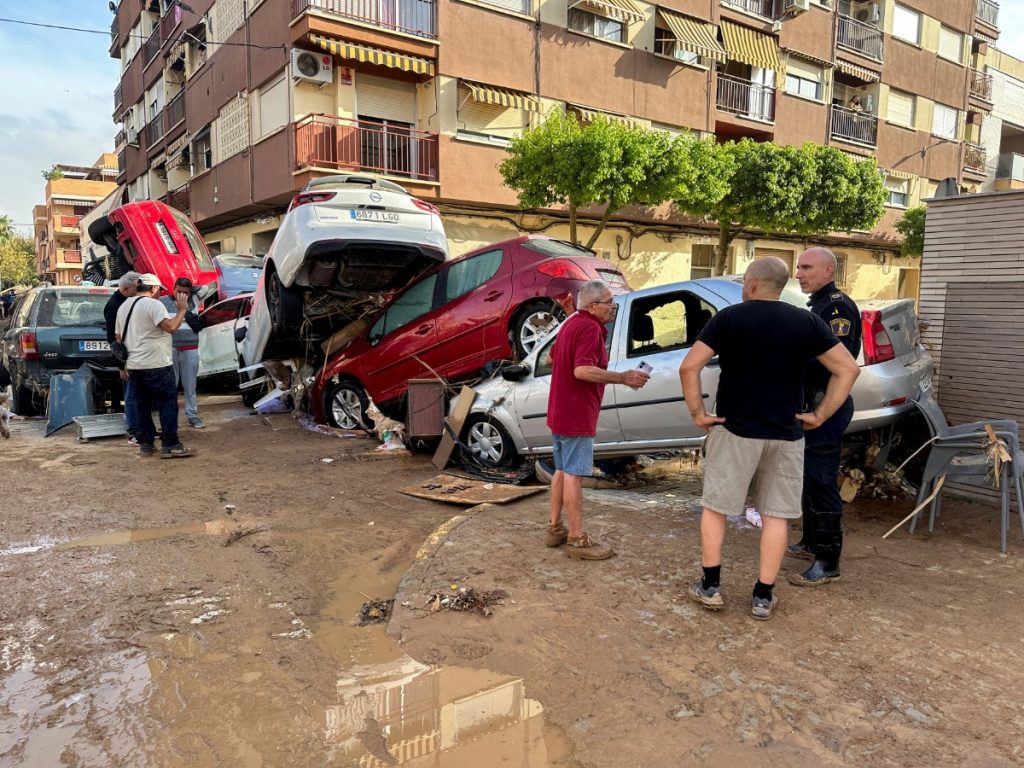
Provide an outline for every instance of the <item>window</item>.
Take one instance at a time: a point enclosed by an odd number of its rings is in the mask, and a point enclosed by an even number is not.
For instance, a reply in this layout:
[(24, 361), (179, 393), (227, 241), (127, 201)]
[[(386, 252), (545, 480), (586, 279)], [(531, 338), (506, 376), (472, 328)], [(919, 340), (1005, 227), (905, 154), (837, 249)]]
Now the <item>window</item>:
[(501, 265), (504, 252), (499, 249), (484, 253), (454, 264), (447, 271), (445, 286), (445, 301), (449, 302), (466, 294), (492, 278), (497, 272)]
[(890, 206), (903, 207), (907, 207), (909, 200), (909, 179), (886, 175), (884, 182), (887, 196), (886, 204)]
[(702, 277), (712, 277), (715, 272), (715, 246), (711, 245), (695, 245), (690, 250), (690, 279), (695, 280)]
[(695, 65), (704, 65), (703, 58), (698, 54), (683, 47), (684, 43), (679, 41), (671, 31), (660, 27), (655, 27), (655, 53), (674, 58), (688, 64)]
[(484, 138), (504, 145), (512, 138), (522, 133), (528, 125), (527, 110), (514, 106), (506, 107), (500, 104), (492, 104), (474, 100), (471, 89), (460, 82), (458, 89), (457, 124), (458, 134)]
[(622, 22), (601, 16), (591, 12), (582, 10), (574, 7), (569, 9), (568, 16), (568, 28), (572, 31), (615, 42), (622, 43), (626, 42), (625, 34), (627, 29)]
[(254, 102), (254, 116), (253, 138), (255, 142), (288, 123), (288, 87), (286, 79), (282, 76), (259, 90), (258, 95)]
[(958, 111), (950, 107), (938, 103), (934, 103), (933, 108), (932, 133), (936, 136), (955, 140), (957, 136), (958, 126)]
[(657, 296), (644, 300), (637, 300), (632, 303), (629, 326), (627, 356), (632, 358), (691, 346), (707, 322), (714, 314), (715, 308), (692, 293), (682, 291)]
[(938, 51), (939, 56), (953, 61), (958, 63), (962, 63), (963, 39), (963, 35), (960, 33), (940, 25)]
[(893, 28), (892, 35), (895, 37), (917, 45), (920, 43), (920, 37), (921, 15), (917, 12), (897, 4), (894, 8), (893, 19)]
[(915, 115), (916, 100), (913, 95), (894, 90), (890, 90), (888, 95), (887, 118), (885, 118), (891, 122), (907, 127), (914, 127)]
[(805, 98), (821, 101), (823, 94), (824, 68), (815, 64), (792, 56), (787, 64), (785, 84), (785, 89), (787, 93), (801, 96)]
[(396, 299), (372, 327), (369, 336), (370, 342), (375, 343), (391, 332), (398, 329), (430, 311), (433, 306), (434, 291), (437, 280), (437, 274), (432, 274), (417, 283)]
[(531, 4), (530, 0), (480, 0), (486, 4), (514, 12), (524, 14), (530, 14), (531, 10)]
[(194, 173), (198, 174), (209, 170), (213, 166), (212, 157), (213, 157), (211, 135), (208, 128), (195, 139), (193, 146), (194, 148), (191, 154), (194, 162)]
[(836, 268), (834, 276), (834, 280), (837, 286), (847, 286), (847, 275), (849, 258), (846, 253), (836, 253)]
[(181, 232), (184, 236), (196, 260), (200, 270), (211, 272), (215, 269), (214, 265), (204, 246), (202, 238), (190, 220), (183, 213), (171, 207), (170, 212)]

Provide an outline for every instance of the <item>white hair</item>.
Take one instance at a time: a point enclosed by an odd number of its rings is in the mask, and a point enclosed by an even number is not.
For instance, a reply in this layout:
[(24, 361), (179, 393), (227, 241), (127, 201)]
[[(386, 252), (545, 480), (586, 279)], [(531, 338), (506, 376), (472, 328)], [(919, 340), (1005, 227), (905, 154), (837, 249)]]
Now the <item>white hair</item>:
[(586, 307), (595, 302), (601, 301), (601, 298), (605, 292), (610, 290), (607, 284), (601, 280), (592, 280), (583, 284), (578, 292), (577, 307), (581, 309)]
[(140, 273), (134, 271), (130, 271), (122, 275), (118, 281), (118, 288), (125, 289), (132, 287), (136, 287), (141, 276)]

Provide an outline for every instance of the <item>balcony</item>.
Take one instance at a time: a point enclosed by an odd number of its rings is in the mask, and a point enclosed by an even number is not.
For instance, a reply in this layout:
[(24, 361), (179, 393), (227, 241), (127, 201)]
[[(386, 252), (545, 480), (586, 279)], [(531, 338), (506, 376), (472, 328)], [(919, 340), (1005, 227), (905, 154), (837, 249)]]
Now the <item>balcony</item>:
[(292, 19), (297, 18), (309, 9), (326, 14), (355, 20), (386, 29), (436, 40), (438, 38), (437, 25), (436, 0), (292, 0)]
[(171, 39), (172, 33), (181, 21), (182, 17), (182, 10), (179, 4), (175, 3), (169, 7), (160, 19), (159, 26), (162, 41)]
[(82, 255), (80, 250), (58, 250), (58, 264), (82, 264)]
[(114, 143), (115, 149), (120, 149), (125, 145), (126, 137), (125, 131), (122, 127), (115, 136), (115, 140)]
[(62, 215), (58, 217), (58, 228), (60, 232), (77, 233), (81, 218), (82, 217), (77, 216)]
[(163, 115), (163, 109), (143, 128), (143, 138), (144, 146), (148, 149), (153, 149), (164, 136)]
[(768, 19), (773, 20), (777, 18), (775, 7), (775, 0), (721, 0), (721, 4), (726, 7), (732, 8)]
[(145, 66), (156, 56), (160, 49), (161, 45), (160, 29), (157, 25), (143, 45), (143, 54), (142, 61)]
[(119, 26), (117, 13), (115, 13), (110, 29), (111, 35), (111, 44), (112, 48), (119, 48)]
[(190, 213), (190, 184), (187, 183), (182, 186), (168, 192), (166, 196), (168, 205), (186, 214)]
[(878, 121), (875, 116), (861, 111), (852, 110), (838, 105), (831, 105), (830, 134), (832, 138), (854, 143), (871, 146), (875, 146), (877, 142), (877, 127)]
[(117, 182), (122, 183), (126, 173), (126, 149), (122, 149), (117, 153), (118, 171)]
[(998, 20), (999, 4), (990, 0), (977, 0), (976, 11), (976, 17), (980, 20), (994, 27), (998, 27)]
[(972, 68), (970, 72), (970, 95), (985, 102), (992, 103), (993, 76)]
[(847, 48), (867, 57), (882, 62), (883, 44), (883, 34), (881, 30), (873, 26), (839, 14), (837, 30), (837, 45)]
[(417, 180), (437, 181), (438, 177), (438, 135), (406, 127), (365, 120), (358, 120), (315, 114), (308, 115), (295, 124), (295, 139), (296, 161), (298, 168), (314, 166), (334, 170), (356, 170)]
[(719, 74), (717, 78), (717, 105), (719, 109), (746, 117), (770, 122), (774, 120), (775, 100), (775, 91), (773, 87), (756, 84), (734, 76)]
[(965, 153), (963, 166), (965, 170), (982, 174), (986, 174), (986, 151), (984, 147), (980, 145), (969, 143), (965, 143)]
[(165, 121), (164, 133), (169, 134), (173, 128), (180, 124), (185, 118), (185, 109), (184, 90), (182, 90), (169, 101), (167, 106), (163, 112)]
[(994, 190), (1000, 191), (1024, 189), (1024, 155), (1015, 153), (1004, 153), (997, 156)]

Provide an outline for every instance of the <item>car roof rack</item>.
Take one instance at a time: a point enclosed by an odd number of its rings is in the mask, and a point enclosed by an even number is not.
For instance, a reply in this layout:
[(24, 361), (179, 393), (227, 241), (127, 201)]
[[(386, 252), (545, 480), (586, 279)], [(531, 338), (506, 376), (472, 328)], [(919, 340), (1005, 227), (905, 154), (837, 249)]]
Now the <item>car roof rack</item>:
[(357, 175), (339, 174), (319, 178), (312, 180), (305, 185), (304, 192), (323, 187), (335, 187), (348, 185), (379, 189), (410, 195), (406, 189), (395, 183), (367, 175)]

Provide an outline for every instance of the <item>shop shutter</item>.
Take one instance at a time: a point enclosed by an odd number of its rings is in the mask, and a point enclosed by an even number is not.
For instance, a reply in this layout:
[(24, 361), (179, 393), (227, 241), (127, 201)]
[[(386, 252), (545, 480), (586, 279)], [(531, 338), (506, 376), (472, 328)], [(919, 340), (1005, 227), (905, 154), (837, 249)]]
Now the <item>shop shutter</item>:
[(416, 121), (416, 101), (415, 84), (361, 73), (356, 74), (356, 113), (361, 117), (385, 121), (392, 121), (415, 125)]
[(458, 90), (458, 130), (467, 132), (494, 135), (509, 138), (524, 130), (527, 124), (527, 115), (524, 109), (479, 102), (474, 100), (468, 87), (460, 83)]

